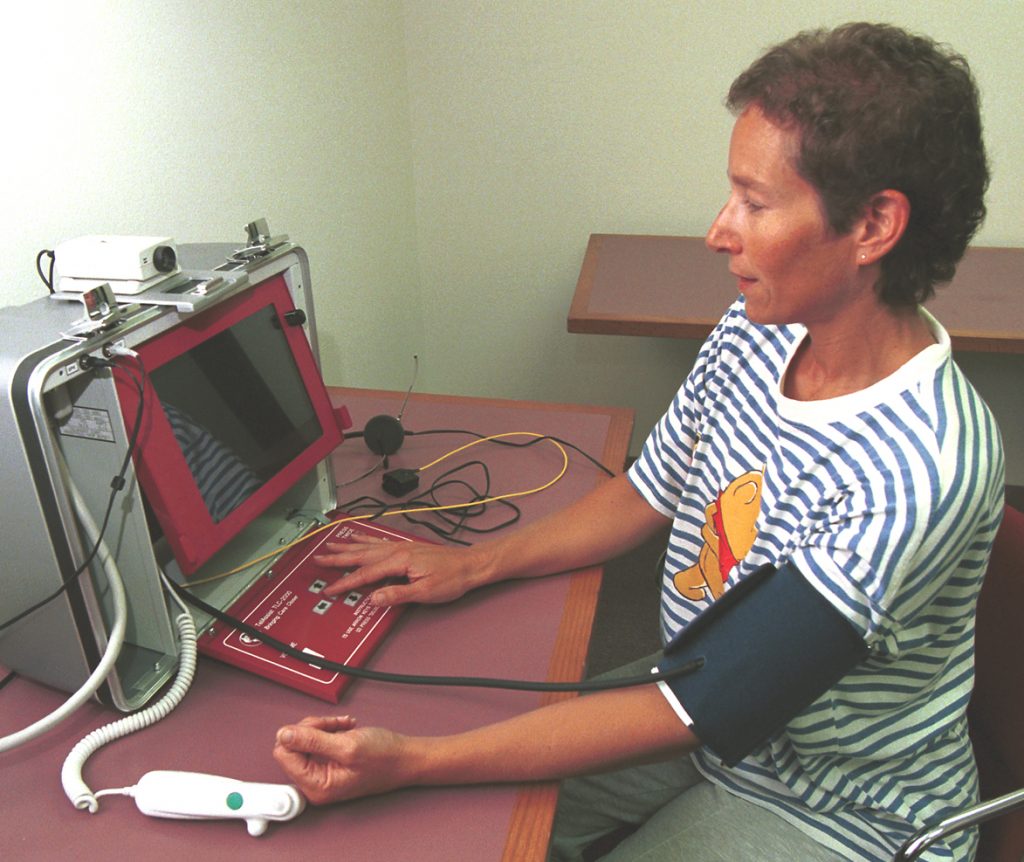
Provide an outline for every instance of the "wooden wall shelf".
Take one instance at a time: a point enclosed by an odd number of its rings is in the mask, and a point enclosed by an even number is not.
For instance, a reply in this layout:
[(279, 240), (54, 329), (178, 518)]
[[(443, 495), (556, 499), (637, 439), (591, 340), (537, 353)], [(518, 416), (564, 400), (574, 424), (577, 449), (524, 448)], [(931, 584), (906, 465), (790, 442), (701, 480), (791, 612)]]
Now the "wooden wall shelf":
[[(738, 293), (724, 257), (710, 252), (700, 237), (603, 234), (591, 234), (568, 318), (568, 332), (705, 339)], [(950, 334), (954, 349), (987, 352), (1024, 353), (1024, 248), (971, 247), (961, 262), (953, 282), (941, 287), (926, 307), (940, 320)]]

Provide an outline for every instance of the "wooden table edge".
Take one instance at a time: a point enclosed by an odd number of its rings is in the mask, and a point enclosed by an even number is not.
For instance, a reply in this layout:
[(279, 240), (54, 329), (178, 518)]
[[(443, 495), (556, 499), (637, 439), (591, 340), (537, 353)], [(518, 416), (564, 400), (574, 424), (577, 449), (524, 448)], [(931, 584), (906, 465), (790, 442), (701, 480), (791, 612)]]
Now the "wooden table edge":
[[(602, 577), (602, 567), (591, 567), (570, 574), (571, 581), (547, 677), (551, 681), (583, 679), (589, 643)], [(558, 782), (539, 782), (523, 785), (517, 794), (501, 862), (522, 862), (526, 860), (542, 860), (546, 858), (558, 795)], [(602, 460), (609, 469), (618, 470), (624, 466), (633, 425), (633, 411), (625, 408), (596, 408), (601, 412), (610, 413), (611, 421)], [(540, 702), (545, 704), (578, 696), (572, 693), (545, 693)]]
[(656, 317), (633, 317), (628, 319), (612, 314), (585, 313), (567, 318), (567, 332), (574, 334), (590, 334), (677, 338), (705, 340), (719, 321), (683, 321), (670, 318)]

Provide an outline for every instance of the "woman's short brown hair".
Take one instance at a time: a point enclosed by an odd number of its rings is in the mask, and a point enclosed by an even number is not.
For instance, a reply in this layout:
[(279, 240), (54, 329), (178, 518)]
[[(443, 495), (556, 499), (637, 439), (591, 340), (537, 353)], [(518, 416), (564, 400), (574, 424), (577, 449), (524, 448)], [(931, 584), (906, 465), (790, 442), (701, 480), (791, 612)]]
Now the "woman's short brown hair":
[(937, 283), (949, 281), (970, 240), (984, 218), (989, 173), (983, 140), (977, 87), (965, 58), (928, 38), (888, 25), (852, 23), (834, 29), (803, 32), (769, 50), (732, 83), (726, 105), (737, 114), (755, 103), (770, 120), (801, 135), (796, 168), (820, 192), (832, 230), (844, 235), (875, 193), (884, 189), (900, 190), (910, 200), (911, 212), (907, 229), (897, 246), (884, 258), (877, 288), (883, 301), (893, 306), (911, 305), (930, 298)]

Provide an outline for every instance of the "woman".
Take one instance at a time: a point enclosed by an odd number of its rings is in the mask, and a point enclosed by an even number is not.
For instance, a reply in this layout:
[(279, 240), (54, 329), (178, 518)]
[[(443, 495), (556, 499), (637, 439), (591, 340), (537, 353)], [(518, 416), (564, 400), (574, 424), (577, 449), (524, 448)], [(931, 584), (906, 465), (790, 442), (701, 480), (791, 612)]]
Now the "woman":
[[(711, 657), (701, 672), (672, 682), (590, 695), (453, 737), (423, 739), (357, 727), (350, 717), (311, 718), (279, 730), (274, 757), (313, 802), (329, 802), (410, 785), (574, 778), (563, 786), (551, 857), (575, 860), (589, 843), (625, 826), (634, 831), (611, 852), (610, 859), (886, 859), (922, 824), (974, 799), (976, 778), (964, 717), (971, 686), (973, 607), (1003, 504), (1002, 453), (989, 411), (953, 363), (946, 331), (918, 305), (952, 272), (983, 216), (987, 173), (976, 89), (964, 59), (928, 40), (888, 26), (855, 24), (799, 35), (769, 51), (732, 84), (728, 104), (737, 116), (728, 159), (729, 198), (708, 232), (708, 247), (727, 255), (741, 295), (705, 344), (693, 370), (632, 468), (557, 516), (473, 549), (362, 547), (336, 550), (324, 564), (359, 567), (330, 588), (336, 593), (398, 575), (407, 582), (375, 590), (378, 603), (451, 600), (484, 583), (567, 570), (608, 559), (672, 523), (663, 581), (661, 670), (699, 654)], [(966, 832), (931, 850), (933, 859), (970, 859), (976, 837)]]

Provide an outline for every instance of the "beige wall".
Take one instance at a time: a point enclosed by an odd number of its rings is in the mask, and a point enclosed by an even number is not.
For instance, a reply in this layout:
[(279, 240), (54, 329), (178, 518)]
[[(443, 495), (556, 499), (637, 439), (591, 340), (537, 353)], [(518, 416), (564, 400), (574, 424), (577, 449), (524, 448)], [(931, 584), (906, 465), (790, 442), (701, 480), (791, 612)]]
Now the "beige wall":
[[(36, 252), (71, 237), (92, 233), (172, 235), (180, 242), (244, 241), (243, 225), (259, 216), (306, 247), (313, 267), (324, 365), (333, 381), (387, 385), (392, 380), (389, 351), (381, 336), (414, 343), (421, 338), (413, 227), (412, 172), (401, 9), (398, 2), (191, 0), (34, 0), (4, 8), (0, 70), (5, 89), (3, 133), (0, 137), (0, 183), (5, 201), (0, 261), (0, 304), (17, 304), (46, 293), (33, 271)], [(411, 362), (397, 363), (404, 379)]]
[[(971, 58), (985, 97), (984, 107), (994, 170), (989, 219), (980, 240), (984, 244), (1024, 245), (1024, 218), (1018, 199), (1024, 184), (1024, 149), (1019, 145), (1024, 71), (1017, 51), (1024, 38), (1024, 5), (1018, 2), (972, 4), (969, 16), (960, 2), (804, 2), (475, 2), (408, 2), (405, 16), (417, 206), (417, 241), (431, 384), (455, 391), (487, 391), (502, 395), (624, 404), (638, 408), (638, 432), (655, 421), (692, 361), (697, 345), (689, 342), (566, 334), (565, 317), (590, 232), (703, 234), (726, 194), (725, 161), (731, 119), (720, 103), (732, 79), (762, 48), (803, 28), (862, 18), (893, 21), (950, 42)], [(996, 386), (988, 397), (1019, 413), (1017, 394)], [(987, 385), (991, 362), (972, 362)]]
[[(0, 261), (0, 304), (20, 302), (42, 293), (32, 265), (37, 250), (82, 233), (170, 233), (181, 241), (240, 240), (242, 223), (260, 215), (307, 247), (313, 262), (326, 379), (331, 383), (405, 388), (418, 352), (421, 390), (627, 405), (637, 408), (639, 430), (655, 421), (692, 361), (695, 343), (566, 334), (564, 319), (590, 232), (702, 233), (725, 195), (725, 153), (731, 121), (720, 101), (730, 81), (763, 47), (800, 29), (858, 18), (893, 21), (949, 41), (970, 57), (981, 85), (994, 176), (981, 244), (1024, 245), (1024, 217), (1017, 198), (1024, 185), (1024, 154), (1018, 130), (1024, 110), (1024, 8), (1019, 1), (960, 2), (629, 2), (625, 0), (398, 0), (257, 2), (51, 2), (9, 15), (4, 27), (15, 48), (0, 58), (9, 103), (0, 166), (7, 204)], [(1018, 359), (964, 356), (963, 362), (995, 406), (1009, 438), (1013, 469), (1024, 480), (1024, 439), (1019, 439)]]

